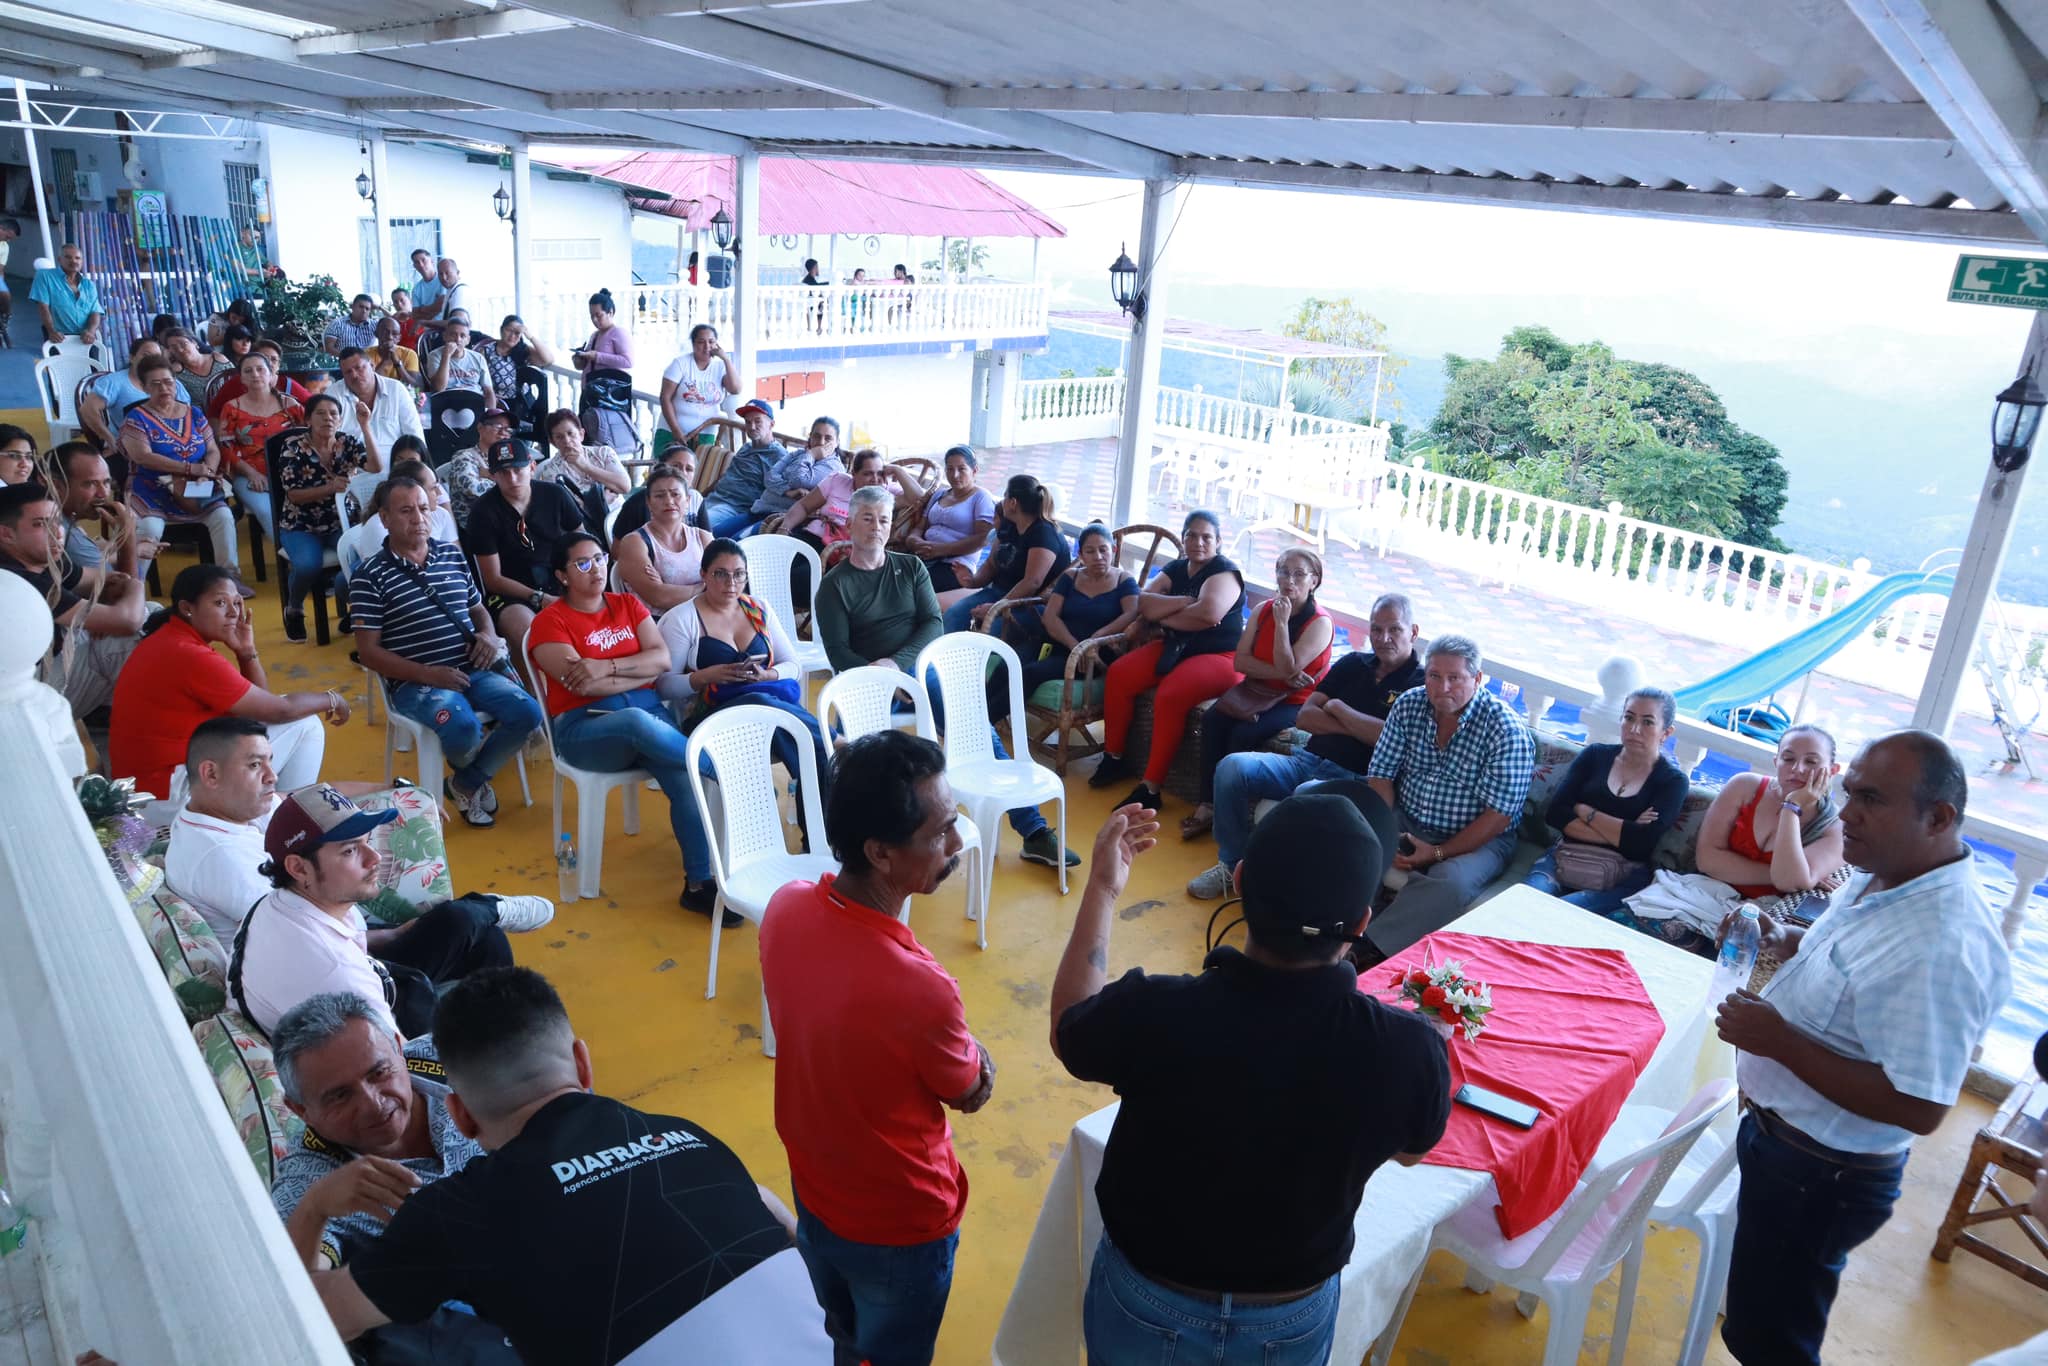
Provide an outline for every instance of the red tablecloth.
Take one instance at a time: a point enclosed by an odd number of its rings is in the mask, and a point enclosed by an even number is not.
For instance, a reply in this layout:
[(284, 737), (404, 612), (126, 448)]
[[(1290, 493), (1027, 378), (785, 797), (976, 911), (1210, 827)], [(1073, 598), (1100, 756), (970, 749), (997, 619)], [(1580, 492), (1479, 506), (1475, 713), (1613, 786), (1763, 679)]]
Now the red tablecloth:
[(1527, 1132), (1462, 1105), (1453, 1105), (1445, 1137), (1424, 1160), (1429, 1163), (1488, 1171), (1494, 1178), (1499, 1196), (1498, 1218), (1505, 1237), (1518, 1237), (1539, 1225), (1564, 1204), (1663, 1036), (1664, 1022), (1625, 955), (1615, 950), (1545, 945), (1453, 933), (1437, 933), (1361, 976), (1361, 988), (1403, 1009), (1393, 977), (1430, 961), (1458, 960), (1467, 975), (1491, 986), (1494, 1008), (1479, 1039), (1468, 1043), (1460, 1032), (1449, 1046), (1453, 1089), (1467, 1082), (1532, 1105), (1542, 1114)]

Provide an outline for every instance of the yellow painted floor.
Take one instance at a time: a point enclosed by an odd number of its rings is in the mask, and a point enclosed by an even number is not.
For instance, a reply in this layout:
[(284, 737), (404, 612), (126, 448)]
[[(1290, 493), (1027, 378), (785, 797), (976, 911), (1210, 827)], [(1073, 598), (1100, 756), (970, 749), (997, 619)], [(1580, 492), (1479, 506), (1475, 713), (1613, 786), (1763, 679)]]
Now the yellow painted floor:
[[(759, 970), (751, 926), (723, 936), (718, 997), (704, 999), (709, 922), (675, 907), (681, 869), (660, 793), (642, 792), (642, 833), (625, 837), (615, 800), (604, 856), (605, 899), (565, 906), (546, 930), (513, 938), (517, 958), (554, 980), (593, 1053), (598, 1088), (644, 1108), (690, 1117), (721, 1135), (763, 1181), (788, 1196), (787, 1163), (772, 1126), (771, 1062), (759, 1053)], [(996, 877), (989, 951), (978, 951), (956, 887), (915, 906), (912, 926), (960, 981), (970, 1023), (999, 1064), (995, 1101), (978, 1115), (956, 1118), (956, 1140), (973, 1185), (939, 1361), (984, 1363), (1049, 1178), (1074, 1120), (1113, 1098), (1106, 1089), (1067, 1078), (1048, 1050), (1047, 993), (1081, 887), (1062, 901), (1051, 870), (1018, 862), (1008, 829)], [(2048, 1297), (1974, 1257), (1941, 1266), (1926, 1255), (1976, 1129), (1991, 1107), (1967, 1098), (1937, 1135), (1922, 1142), (1908, 1173), (1908, 1192), (1891, 1225), (1857, 1255), (1834, 1316), (1829, 1362), (1962, 1363), (2048, 1328)], [(1521, 1319), (1505, 1290), (1481, 1298), (1463, 1290), (1457, 1263), (1440, 1254), (1431, 1265), (1393, 1359), (1404, 1366), (1539, 1362), (1545, 1321)], [(1181, 887), (1214, 850), (1174, 843), (1150, 853), (1136, 871), (1113, 931), (1112, 972), (1140, 963), (1153, 970), (1186, 971), (1198, 966), (1211, 906), (1188, 900)], [(501, 775), (498, 826), (489, 832), (450, 823), (447, 844), (457, 889), (556, 894), (548, 804), (552, 774), (544, 758), (530, 765), (537, 805), (522, 808), (511, 769)], [(260, 639), (274, 688), (342, 687), (357, 716), (329, 739), (326, 777), (345, 780), (382, 779), (383, 726), (364, 721), (363, 675), (349, 664), (345, 636), (324, 648), (283, 642), (274, 580), (255, 599)], [(1697, 1244), (1684, 1234), (1654, 1234), (1626, 1361), (1645, 1365), (1672, 1361), (1690, 1291)], [(1070, 842), (1085, 854), (1108, 797), (1071, 782)], [(1590, 1321), (1583, 1362), (1604, 1362), (1616, 1283), (1611, 1280)], [(1716, 1341), (1708, 1360), (1729, 1360)]]

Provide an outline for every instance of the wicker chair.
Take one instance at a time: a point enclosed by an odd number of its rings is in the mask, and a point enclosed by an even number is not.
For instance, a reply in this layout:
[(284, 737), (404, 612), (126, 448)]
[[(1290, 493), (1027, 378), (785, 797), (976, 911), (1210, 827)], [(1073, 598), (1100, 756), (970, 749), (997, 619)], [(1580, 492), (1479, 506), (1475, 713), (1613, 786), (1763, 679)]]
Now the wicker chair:
[(908, 457), (893, 461), (892, 464), (905, 470), (921, 484), (929, 488), (939, 476), (938, 466), (929, 457)]
[[(1067, 654), (1065, 679), (1056, 689), (1048, 682), (1026, 698), (1026, 732), (1034, 748), (1056, 735), (1054, 770), (1064, 776), (1069, 762), (1100, 753), (1103, 745), (1088, 727), (1103, 719), (1103, 676), (1108, 666), (1107, 649), (1122, 640), (1121, 634), (1088, 638)], [(1133, 524), (1114, 531), (1116, 563), (1126, 564), (1126, 550), (1143, 543), (1143, 554), (1135, 575), (1140, 586), (1146, 583), (1159, 565), (1183, 555), (1181, 539), (1167, 528), (1151, 524)], [(1045, 598), (1035, 597), (995, 603), (982, 624), (982, 631), (1007, 630), (1010, 617), (1022, 608), (1043, 606)]]

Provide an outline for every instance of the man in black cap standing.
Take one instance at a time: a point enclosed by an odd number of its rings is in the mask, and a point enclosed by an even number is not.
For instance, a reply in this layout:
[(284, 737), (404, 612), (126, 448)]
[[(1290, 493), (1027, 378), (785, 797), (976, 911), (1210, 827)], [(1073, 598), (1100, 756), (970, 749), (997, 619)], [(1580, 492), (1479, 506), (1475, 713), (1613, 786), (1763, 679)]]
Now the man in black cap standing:
[(1095, 1189), (1103, 1224), (1083, 1307), (1090, 1359), (1133, 1361), (1169, 1332), (1219, 1361), (1324, 1362), (1332, 1347), (1339, 1298), (1338, 1274), (1352, 1252), (1354, 1220), (1366, 1181), (1386, 1159), (1412, 1164), (1442, 1137), (1449, 1113), (1450, 1079), (1445, 1045), (1423, 1021), (1360, 992), (1345, 949), (1360, 936), (1397, 832), (1382, 803), (1364, 801), (1364, 783), (1336, 782), (1285, 800), (1253, 830), (1237, 872), (1247, 936), (1247, 949), (1215, 948), (1198, 976), (1150, 976), (1136, 967), (1112, 984), (1106, 978), (1110, 917), (1133, 858), (1154, 842), (1155, 813), (1132, 805), (1119, 809), (1098, 836), (1088, 886), (1052, 991), (1053, 1050), (1074, 1077), (1110, 1084), (1122, 1098)]

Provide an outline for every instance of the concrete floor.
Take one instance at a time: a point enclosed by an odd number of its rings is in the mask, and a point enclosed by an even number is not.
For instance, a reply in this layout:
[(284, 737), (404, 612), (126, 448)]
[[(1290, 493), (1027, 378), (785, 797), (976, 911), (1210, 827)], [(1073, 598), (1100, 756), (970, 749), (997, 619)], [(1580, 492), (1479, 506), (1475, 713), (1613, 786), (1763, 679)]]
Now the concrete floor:
[[(659, 793), (644, 792), (642, 833), (626, 837), (614, 801), (604, 857), (606, 898), (563, 907), (549, 928), (515, 939), (516, 956), (556, 982), (593, 1053), (598, 1087), (633, 1104), (698, 1120), (735, 1148), (757, 1177), (788, 1196), (787, 1163), (772, 1126), (771, 1062), (759, 1053), (759, 973), (751, 926), (724, 936), (718, 997), (703, 999), (709, 924), (674, 907), (681, 869)], [(957, 1141), (972, 1184), (951, 1305), (938, 1354), (942, 1363), (984, 1362), (1050, 1176), (1074, 1120), (1112, 1099), (1108, 1090), (1069, 1079), (1048, 1052), (1047, 991), (1079, 894), (1060, 899), (1050, 870), (1020, 863), (1006, 829), (987, 952), (978, 951), (956, 887), (914, 907), (912, 926), (960, 981), (970, 1021), (1000, 1067), (994, 1103), (957, 1123)], [(1975, 1258), (1944, 1266), (1926, 1256), (1975, 1131), (1990, 1107), (1969, 1098), (1915, 1156), (1899, 1215), (1855, 1260), (1835, 1315), (1829, 1362), (1964, 1362), (2048, 1328), (2048, 1297)], [(1441, 1255), (1432, 1262), (1394, 1357), (1402, 1366), (1538, 1362), (1545, 1320), (1522, 1320), (1504, 1290), (1482, 1298), (1464, 1291), (1458, 1264)], [(1188, 900), (1181, 887), (1213, 851), (1176, 842), (1151, 852), (1136, 871), (1114, 928), (1113, 972), (1138, 962), (1153, 970), (1192, 970), (1199, 962), (1211, 906)], [(449, 857), (458, 889), (556, 894), (548, 800), (552, 774), (544, 758), (530, 766), (538, 804), (522, 808), (508, 771), (496, 829), (448, 828)], [(363, 675), (348, 663), (345, 637), (325, 648), (284, 644), (273, 582), (255, 599), (260, 639), (275, 688), (341, 687), (358, 710), (348, 727), (330, 733), (325, 775), (337, 779), (382, 779), (383, 728), (363, 719)], [(1627, 1361), (1669, 1363), (1684, 1322), (1697, 1245), (1687, 1235), (1653, 1235)], [(1085, 854), (1107, 798), (1071, 783), (1070, 841)], [(1583, 1361), (1604, 1361), (1616, 1282), (1610, 1282), (1590, 1320)], [(1708, 1360), (1728, 1360), (1716, 1343)]]

